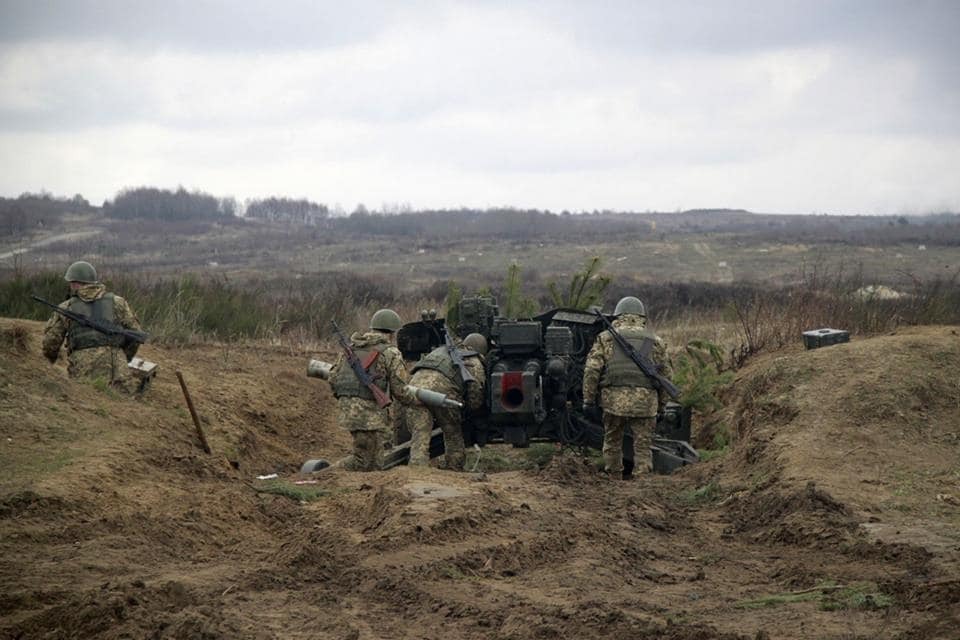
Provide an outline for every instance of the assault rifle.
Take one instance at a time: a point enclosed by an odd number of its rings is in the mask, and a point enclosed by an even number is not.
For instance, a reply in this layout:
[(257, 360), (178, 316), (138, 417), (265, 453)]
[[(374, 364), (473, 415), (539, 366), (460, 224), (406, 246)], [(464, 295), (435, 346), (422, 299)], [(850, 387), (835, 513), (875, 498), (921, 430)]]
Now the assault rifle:
[(461, 379), (464, 384), (477, 381), (466, 366), (461, 353), (452, 340), (449, 333), (445, 328), (444, 333), (446, 348), (452, 362), (459, 370)]
[(679, 400), (681, 392), (679, 388), (659, 372), (657, 366), (650, 357), (637, 350), (620, 335), (600, 310), (595, 310), (595, 314), (603, 321), (605, 327), (613, 337), (616, 343), (644, 374), (650, 378), (656, 388), (662, 389), (668, 393), (673, 400)]
[(82, 315), (63, 308), (35, 295), (31, 295), (32, 299), (50, 307), (57, 313), (81, 325), (95, 330), (106, 335), (122, 337), (126, 343), (133, 342), (142, 345), (150, 336), (145, 332), (125, 328), (109, 322)]
[[(381, 388), (376, 385), (375, 380), (377, 376), (372, 376), (367, 370), (354, 351), (348, 340), (341, 331), (335, 320), (331, 319), (331, 323), (347, 362), (361, 383), (369, 389), (373, 395), (379, 408), (385, 408), (391, 404), (391, 399)], [(377, 356), (380, 352), (375, 352)]]

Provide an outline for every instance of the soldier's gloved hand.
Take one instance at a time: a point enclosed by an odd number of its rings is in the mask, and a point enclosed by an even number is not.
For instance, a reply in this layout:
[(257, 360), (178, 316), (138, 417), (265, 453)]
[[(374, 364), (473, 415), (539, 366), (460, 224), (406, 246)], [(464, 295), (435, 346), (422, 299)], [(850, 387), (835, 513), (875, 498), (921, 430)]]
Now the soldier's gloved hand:
[(597, 423), (602, 423), (602, 410), (598, 406), (591, 404), (583, 404), (583, 412), (585, 417), (592, 422)]

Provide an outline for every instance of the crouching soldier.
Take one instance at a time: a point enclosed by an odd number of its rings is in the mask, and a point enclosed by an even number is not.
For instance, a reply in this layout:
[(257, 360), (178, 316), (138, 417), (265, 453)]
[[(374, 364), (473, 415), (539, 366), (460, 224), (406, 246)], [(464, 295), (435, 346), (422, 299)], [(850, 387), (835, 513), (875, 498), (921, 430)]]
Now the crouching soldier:
[[(487, 353), (487, 339), (478, 333), (472, 333), (463, 339), (463, 348), (455, 347), (467, 371), (467, 376), (463, 375), (446, 346), (438, 347), (423, 357), (413, 367), (413, 375), (409, 384), (445, 394), (449, 399), (462, 403), (468, 411), (476, 411), (483, 407), (483, 393), (486, 379), (483, 366), (483, 358)], [(449, 407), (416, 405), (407, 408), (406, 422), (410, 432), (410, 466), (425, 466), (430, 464), (430, 435), (435, 420), (443, 433), (444, 465), (447, 469), (462, 470), (466, 457), (463, 444), (462, 410)]]
[[(79, 323), (55, 312), (45, 325), (42, 343), (43, 354), (52, 363), (57, 361), (62, 344), (66, 341), (69, 376), (102, 381), (113, 388), (123, 391), (133, 391), (128, 363), (136, 354), (140, 343), (115, 335), (109, 335)], [(70, 265), (65, 274), (65, 278), (70, 288), (70, 298), (59, 305), (60, 309), (110, 325), (139, 332), (141, 328), (139, 321), (125, 299), (106, 291), (105, 285), (99, 283), (96, 271), (89, 262), (79, 261)]]
[[(637, 461), (642, 472), (648, 459), (660, 399), (652, 381), (617, 344), (611, 332), (607, 330), (599, 334), (588, 355), (584, 369), (582, 393), (584, 410), (589, 416), (598, 404), (603, 411), (602, 419), (604, 431), (602, 451), (606, 470), (611, 476), (626, 479), (631, 477), (633, 469), (623, 465), (624, 453), (623, 449), (624, 433), (633, 444), (633, 451), (627, 452), (627, 461)], [(638, 299), (631, 296), (621, 299), (616, 306), (612, 326), (635, 350), (648, 354), (664, 377), (669, 378), (672, 373), (664, 341), (646, 327), (645, 305)]]
[(384, 401), (379, 403), (373, 391), (363, 384), (342, 353), (330, 371), (330, 382), (338, 404), (338, 424), (349, 431), (353, 439), (353, 453), (332, 465), (354, 471), (374, 471), (382, 468), (385, 445), (392, 441), (392, 423), (386, 403), (387, 398), (406, 404), (415, 403), (417, 399), (405, 388), (409, 380), (401, 353), (393, 344), (393, 336), (402, 324), (397, 313), (389, 309), (381, 309), (371, 316), (369, 331), (353, 333), (349, 340), (350, 346), (374, 384), (383, 393), (377, 393)]
[[(484, 404), (485, 375), (483, 359), (487, 351), (487, 341), (481, 334), (473, 333), (464, 338), (461, 348), (455, 347), (468, 372), (467, 381), (453, 360), (447, 346), (441, 346), (428, 353), (414, 365), (411, 386), (428, 389), (444, 394), (450, 399), (462, 403), (468, 411), (478, 411)], [(463, 470), (465, 461), (465, 450), (462, 429), (462, 410), (446, 406), (432, 406), (417, 405), (406, 408), (406, 424), (411, 433), (410, 466), (427, 466), (429, 462), (429, 444), (434, 422), (442, 430), (445, 450), (444, 465), (448, 469)]]

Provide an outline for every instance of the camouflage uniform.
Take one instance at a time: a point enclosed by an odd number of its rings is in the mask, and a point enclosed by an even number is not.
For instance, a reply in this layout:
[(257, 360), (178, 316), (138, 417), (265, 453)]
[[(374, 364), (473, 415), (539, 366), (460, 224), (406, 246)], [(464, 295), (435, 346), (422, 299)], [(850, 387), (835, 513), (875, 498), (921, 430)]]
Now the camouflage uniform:
[[(95, 380), (101, 380), (115, 388), (128, 392), (134, 388), (127, 363), (137, 352), (139, 344), (131, 341), (123, 342), (81, 326), (56, 312), (45, 325), (42, 346), (43, 355), (52, 363), (57, 361), (62, 343), (67, 340), (68, 373), (72, 377), (82, 376)], [(58, 306), (87, 316), (90, 309), (89, 303), (97, 302), (97, 309), (108, 309), (112, 303), (112, 316), (104, 319), (124, 328), (140, 331), (141, 327), (138, 319), (124, 298), (106, 292), (105, 285), (98, 283), (88, 283), (74, 291), (70, 298)]]
[[(429, 443), (434, 420), (443, 432), (445, 454), (444, 458), (446, 469), (463, 470), (466, 456), (462, 428), (462, 411), (454, 408), (416, 405), (406, 409), (406, 424), (411, 433), (410, 466), (425, 466), (429, 464)], [(468, 411), (477, 411), (483, 406), (485, 374), (483, 358), (478, 354), (464, 356), (464, 363), (477, 382), (464, 384), (461, 379), (447, 352), (446, 347), (442, 346), (430, 353), (416, 365), (411, 381), (412, 386), (421, 387), (445, 394), (451, 399), (463, 403)], [(437, 365), (445, 370), (424, 367), (423, 363), (437, 359)]]
[[(604, 331), (597, 337), (586, 360), (583, 379), (583, 400), (585, 404), (596, 404), (598, 388), (600, 393), (599, 405), (603, 410), (604, 438), (602, 443), (606, 472), (618, 475), (623, 472), (623, 433), (633, 434), (635, 459), (641, 461), (647, 459), (660, 399), (649, 380), (619, 349), (609, 331)], [(657, 364), (661, 374), (668, 378), (673, 374), (664, 341), (646, 329), (646, 317), (633, 314), (623, 314), (612, 321), (614, 328), (638, 350), (643, 339), (648, 337), (652, 342), (651, 359)]]
[[(383, 463), (384, 446), (392, 441), (392, 422), (388, 408), (381, 409), (365, 387), (355, 396), (338, 393), (337, 379), (340, 375), (342, 380), (352, 381), (361, 386), (342, 353), (331, 371), (330, 379), (338, 402), (338, 423), (352, 434), (354, 447), (351, 456), (339, 461), (334, 465), (349, 470), (366, 471), (379, 470)], [(390, 335), (374, 330), (361, 333), (354, 333), (350, 339), (351, 346), (358, 352), (378, 351), (379, 355), (368, 370), (374, 376), (378, 376), (376, 381), (393, 399), (405, 404), (416, 402), (415, 398), (404, 389), (409, 379), (400, 350), (390, 344)]]

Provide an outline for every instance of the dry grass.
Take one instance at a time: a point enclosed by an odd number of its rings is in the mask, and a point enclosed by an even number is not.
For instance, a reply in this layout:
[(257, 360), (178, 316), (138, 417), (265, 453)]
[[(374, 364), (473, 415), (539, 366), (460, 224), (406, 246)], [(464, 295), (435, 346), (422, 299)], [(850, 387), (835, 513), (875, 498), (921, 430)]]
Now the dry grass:
[(22, 325), (14, 324), (14, 325), (0, 329), (0, 348), (18, 353), (25, 353), (31, 350), (31, 337), (28, 329)]

